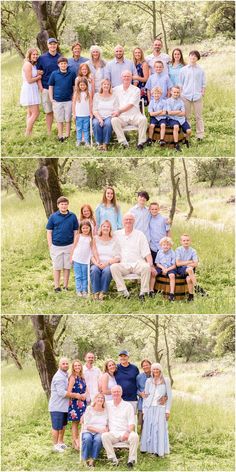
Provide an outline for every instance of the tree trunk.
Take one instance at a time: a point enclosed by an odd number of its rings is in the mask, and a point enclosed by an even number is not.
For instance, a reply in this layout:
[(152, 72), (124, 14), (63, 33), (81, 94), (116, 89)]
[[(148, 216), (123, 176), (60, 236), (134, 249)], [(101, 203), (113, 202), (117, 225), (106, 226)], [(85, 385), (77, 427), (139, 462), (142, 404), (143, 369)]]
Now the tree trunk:
[(53, 37), (58, 40), (62, 29), (63, 24), (65, 20), (66, 1), (58, 1), (54, 2), (50, 1), (32, 1), (32, 7), (35, 13), (40, 27), (40, 31), (37, 36), (37, 44), (42, 53), (48, 51), (47, 44), (47, 40), (49, 37)]
[(1, 161), (1, 168), (3, 173), (7, 179), (7, 180), (9, 184), (14, 190), (18, 197), (22, 200), (24, 200), (24, 196), (21, 190), (20, 189), (18, 184), (11, 171), (11, 170), (4, 160), (3, 158)]
[(20, 371), (21, 369), (22, 371), (23, 367), (18, 357), (16, 352), (15, 351), (14, 347), (8, 339), (2, 334), (1, 340), (2, 338), (2, 344), (4, 348), (7, 352), (9, 355), (13, 360), (16, 366)]
[(169, 377), (171, 382), (171, 386), (172, 386), (174, 382), (171, 371), (170, 356), (170, 352), (168, 343), (167, 332), (166, 333), (167, 329), (165, 322), (163, 328), (163, 329), (165, 344), (166, 348), (167, 366)]
[(168, 55), (168, 50), (167, 35), (163, 19), (163, 13), (162, 8), (163, 6), (165, 10), (165, 5), (161, 5), (163, 4), (161, 3), (159, 11), (158, 11), (160, 18), (163, 34), (165, 50), (165, 51)]
[(53, 337), (55, 330), (59, 323), (63, 315), (58, 315), (56, 322), (53, 318), (53, 323), (49, 316), (37, 315), (32, 315), (31, 320), (33, 325), (37, 340), (32, 347), (32, 354), (35, 360), (37, 369), (39, 373), (40, 378), (43, 389), (45, 391), (47, 398), (49, 398), (51, 389), (50, 388), (52, 379), (57, 370), (57, 364), (54, 352), (53, 345)]
[(179, 185), (180, 178), (178, 177), (179, 175), (179, 173), (175, 175), (175, 167), (174, 158), (171, 158), (170, 163), (171, 182), (172, 184), (172, 199), (170, 211), (169, 216), (172, 224), (174, 217), (176, 209), (177, 194), (177, 190)]
[(159, 315), (156, 315), (155, 320), (155, 330), (154, 337), (155, 335), (154, 348), (155, 360), (160, 363), (161, 360), (163, 355), (162, 350), (161, 348), (161, 350), (157, 347), (159, 347)]
[(157, 34), (156, 25), (156, 2), (154, 1), (152, 1), (152, 5), (153, 17), (153, 39), (155, 39)]
[(40, 197), (44, 206), (45, 212), (48, 218), (53, 212), (57, 211), (57, 199), (62, 195), (59, 181), (58, 176), (58, 158), (39, 158), (39, 167), (35, 173), (35, 182), (39, 190)]
[(188, 182), (188, 173), (187, 168), (185, 163), (185, 159), (182, 159), (184, 170), (185, 178), (185, 182), (186, 194), (189, 207), (189, 212), (186, 219), (189, 220), (193, 212), (194, 208), (191, 202), (190, 195), (191, 191), (190, 193)]

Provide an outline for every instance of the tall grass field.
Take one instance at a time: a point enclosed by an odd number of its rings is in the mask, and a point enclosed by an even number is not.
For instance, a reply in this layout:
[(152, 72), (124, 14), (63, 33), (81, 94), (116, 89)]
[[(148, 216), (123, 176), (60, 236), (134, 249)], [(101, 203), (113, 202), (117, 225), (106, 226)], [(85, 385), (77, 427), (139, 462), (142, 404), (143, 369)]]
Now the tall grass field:
[[(220, 375), (215, 378), (202, 378), (203, 372), (210, 367), (209, 361), (196, 364), (192, 363), (176, 365), (173, 370), (174, 377), (173, 404), (169, 424), (169, 429), (171, 453), (162, 460), (151, 455), (138, 454), (138, 463), (133, 470), (142, 471), (234, 471), (234, 405), (233, 401), (234, 389), (233, 370), (232, 365), (224, 366)], [(74, 471), (85, 470), (84, 466), (79, 463), (79, 453), (70, 447), (64, 454), (58, 455), (52, 451), (49, 414), (47, 410), (47, 401), (42, 389), (35, 366), (31, 364), (25, 365), (22, 371), (17, 370), (12, 364), (7, 365), (4, 363), (2, 369), (2, 471)], [(114, 466), (108, 465), (104, 451), (96, 465), (97, 470), (113, 470)], [(127, 450), (119, 454), (120, 464), (117, 470), (126, 470)], [(65, 441), (67, 445), (71, 446), (71, 428), (69, 424), (66, 429)], [(190, 390), (198, 393), (198, 399), (190, 393)], [(218, 368), (221, 361), (217, 360), (215, 364)]]
[[(2, 312), (6, 314), (39, 314), (114, 313), (120, 314), (139, 313), (179, 314), (186, 313), (209, 314), (213, 313), (230, 314), (234, 313), (234, 207), (226, 202), (233, 191), (232, 187), (199, 190), (193, 195), (194, 218), (187, 223), (184, 217), (184, 210), (176, 213), (171, 232), (175, 249), (179, 244), (180, 235), (187, 231), (192, 239), (192, 245), (197, 251), (200, 261), (199, 267), (197, 271), (198, 282), (207, 290), (209, 297), (203, 297), (196, 295), (193, 303), (189, 303), (185, 300), (175, 302), (171, 304), (158, 293), (154, 299), (147, 298), (143, 303), (138, 299), (139, 287), (138, 282), (129, 282), (128, 287), (131, 293), (131, 299), (125, 300), (118, 295), (113, 281), (111, 284), (109, 294), (103, 302), (93, 301), (92, 298), (85, 300), (76, 297), (73, 273), (71, 275), (69, 292), (54, 293), (53, 286), (52, 268), (46, 241), (46, 219), (42, 204), (37, 193), (30, 191), (26, 194), (26, 199), (22, 202), (12, 193), (3, 193), (2, 208)], [(89, 202), (94, 209), (100, 201), (101, 196), (100, 192), (83, 191), (70, 194), (70, 209), (78, 215), (82, 204)], [(133, 205), (120, 201), (122, 215)], [(162, 204), (168, 203), (170, 195), (165, 195)]]
[[(232, 42), (220, 39), (182, 46), (186, 60), (191, 49), (198, 49), (203, 52), (212, 50), (213, 54), (201, 59), (200, 64), (206, 72), (207, 82), (207, 88), (204, 100), (204, 119), (206, 131), (206, 138), (200, 145), (196, 140), (194, 119), (192, 120), (193, 136), (189, 150), (183, 145), (182, 155), (196, 157), (234, 157), (234, 46)], [(21, 79), (22, 59), (15, 54), (6, 53), (2, 55), (2, 155), (14, 157), (20, 156), (71, 157), (91, 157), (99, 154), (95, 147), (90, 149), (82, 147), (76, 149), (75, 128), (73, 123), (71, 139), (64, 143), (57, 143), (56, 125), (53, 126), (53, 134), (48, 138), (46, 134), (45, 118), (41, 108), (40, 118), (35, 125), (32, 137), (26, 139), (24, 135), (26, 112), (19, 104), (19, 100), (22, 78)], [(156, 156), (171, 157), (177, 153), (171, 148), (163, 149), (157, 144), (144, 149), (142, 153), (136, 150), (136, 133), (131, 136), (130, 148), (126, 150), (120, 149), (118, 144), (114, 143), (106, 155), (111, 157), (118, 156)], [(89, 52), (84, 51), (84, 55), (88, 56)], [(170, 51), (175, 47), (170, 45)], [(130, 55), (127, 50), (126, 58)]]

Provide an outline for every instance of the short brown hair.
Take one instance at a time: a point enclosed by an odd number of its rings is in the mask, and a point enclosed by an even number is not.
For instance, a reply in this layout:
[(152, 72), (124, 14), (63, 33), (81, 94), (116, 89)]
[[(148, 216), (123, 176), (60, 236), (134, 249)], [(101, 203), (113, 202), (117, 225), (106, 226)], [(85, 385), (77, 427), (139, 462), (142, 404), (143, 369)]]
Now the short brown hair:
[(150, 367), (152, 365), (151, 361), (147, 359), (143, 359), (141, 362), (141, 367), (143, 367), (143, 364), (146, 362), (150, 364)]
[(72, 53), (73, 51), (73, 49), (77, 46), (79, 46), (82, 50), (82, 48), (81, 44), (77, 41), (78, 42), (73, 43), (71, 47)]
[(196, 56), (199, 61), (201, 57), (201, 56), (199, 52), (200, 51), (195, 50), (191, 50), (193, 51), (190, 51), (189, 56), (191, 55), (195, 55)]
[(68, 59), (66, 57), (60, 56), (58, 59), (57, 64), (58, 64), (62, 62), (66, 62), (68, 65)]
[(69, 200), (65, 197), (64, 196), (60, 196), (57, 200), (57, 206), (59, 203), (66, 202), (69, 204)]
[(160, 63), (164, 68), (164, 64), (163, 61), (159, 60), (158, 60), (156, 61), (155, 61), (154, 65), (158, 63)]

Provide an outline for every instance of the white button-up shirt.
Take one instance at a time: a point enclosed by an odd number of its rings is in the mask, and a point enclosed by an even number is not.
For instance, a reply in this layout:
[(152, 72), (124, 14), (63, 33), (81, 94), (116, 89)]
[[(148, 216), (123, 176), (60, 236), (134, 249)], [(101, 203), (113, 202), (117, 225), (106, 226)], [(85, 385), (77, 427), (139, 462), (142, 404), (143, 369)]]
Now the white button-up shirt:
[(121, 113), (121, 118), (127, 121), (131, 120), (141, 113), (139, 108), (140, 96), (140, 90), (137, 86), (130, 85), (127, 90), (124, 90), (123, 84), (114, 88), (113, 91), (118, 100), (119, 105), (119, 109), (124, 107), (128, 105), (129, 104), (133, 104), (132, 108), (125, 112)]
[(130, 234), (126, 235), (125, 233), (125, 229), (115, 231), (115, 238), (117, 239), (121, 249), (121, 261), (123, 264), (127, 264), (127, 266), (131, 266), (136, 263), (140, 260), (144, 260), (150, 254), (150, 250), (147, 238), (142, 231), (134, 229)]
[(131, 403), (121, 400), (118, 406), (115, 406), (113, 401), (107, 403), (109, 431), (117, 438), (122, 436), (129, 431), (129, 426), (135, 425), (134, 413), (134, 409)]
[(88, 393), (87, 398), (88, 402), (90, 399), (92, 402), (95, 396), (99, 391), (99, 382), (101, 375), (101, 370), (97, 367), (93, 366), (92, 368), (88, 368), (85, 364), (83, 370), (84, 375), (87, 388), (88, 388)]

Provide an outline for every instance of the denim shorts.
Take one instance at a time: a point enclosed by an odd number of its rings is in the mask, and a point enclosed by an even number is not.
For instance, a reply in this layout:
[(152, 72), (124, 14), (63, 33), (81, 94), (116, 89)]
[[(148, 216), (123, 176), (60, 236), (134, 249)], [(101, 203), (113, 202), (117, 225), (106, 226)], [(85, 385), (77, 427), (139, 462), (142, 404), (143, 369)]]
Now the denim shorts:
[(182, 128), (183, 132), (186, 133), (188, 129), (192, 129), (191, 128), (188, 122), (186, 120), (181, 126), (180, 123), (178, 121), (170, 118), (168, 118), (167, 125), (172, 128), (175, 126), (173, 125), (177, 125)]
[(67, 420), (68, 414), (67, 412), (63, 412), (53, 411), (54, 412), (50, 412), (51, 417), (52, 427), (55, 430), (62, 430), (64, 426), (68, 425), (67, 424)]
[[(185, 278), (189, 275), (186, 272), (187, 266), (181, 266), (177, 267), (177, 274), (184, 278)], [(195, 268), (193, 269), (194, 271), (195, 273)]]
[[(166, 275), (168, 276), (170, 274), (177, 274), (177, 273), (176, 269), (172, 269), (168, 271)], [(156, 269), (157, 275), (163, 274), (162, 273), (162, 269), (158, 267)]]

